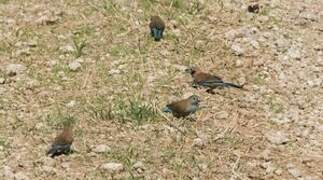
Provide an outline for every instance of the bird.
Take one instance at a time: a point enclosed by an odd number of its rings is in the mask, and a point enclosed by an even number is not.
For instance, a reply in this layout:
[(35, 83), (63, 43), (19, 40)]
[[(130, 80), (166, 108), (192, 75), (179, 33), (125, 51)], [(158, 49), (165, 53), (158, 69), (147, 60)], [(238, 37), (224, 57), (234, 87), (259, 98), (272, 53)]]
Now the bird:
[(193, 81), (192, 86), (196, 88), (199, 87), (203, 87), (208, 88), (207, 92), (213, 93), (213, 89), (221, 87), (230, 87), (239, 88), (239, 89), (243, 88), (243, 85), (239, 85), (229, 82), (227, 82), (223, 81), (221, 77), (204, 72), (199, 68), (197, 67), (189, 67), (184, 71), (192, 75)]
[(150, 20), (151, 20), (149, 25), (151, 33), (151, 35), (154, 39), (156, 41), (161, 41), (159, 40), (163, 37), (163, 33), (165, 29), (165, 24), (162, 19), (158, 16), (152, 16)]
[(174, 117), (179, 118), (185, 117), (196, 112), (199, 108), (200, 99), (197, 95), (193, 95), (185, 99), (179, 101), (173, 102), (167, 105), (166, 106), (163, 110), (163, 112), (168, 113), (172, 113)]
[(74, 139), (73, 136), (72, 125), (70, 124), (66, 124), (68, 125), (64, 125), (62, 132), (56, 137), (51, 145), (50, 149), (47, 151), (46, 155), (48, 155), (52, 158), (54, 158), (56, 156), (58, 156), (64, 154), (66, 155), (72, 152), (71, 147), (72, 144)]

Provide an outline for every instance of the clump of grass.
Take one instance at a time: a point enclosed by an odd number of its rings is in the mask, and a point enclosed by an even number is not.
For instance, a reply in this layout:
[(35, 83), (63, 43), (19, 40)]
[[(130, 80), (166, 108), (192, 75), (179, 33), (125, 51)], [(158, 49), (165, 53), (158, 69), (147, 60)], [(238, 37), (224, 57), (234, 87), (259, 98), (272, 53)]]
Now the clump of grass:
[(86, 41), (84, 40), (78, 40), (77, 38), (73, 38), (73, 42), (75, 49), (74, 54), (75, 58), (79, 58), (80, 57), (83, 55), (83, 50), (86, 46)]
[(112, 113), (111, 105), (109, 105), (109, 101), (104, 98), (105, 97), (99, 96), (95, 98), (95, 102), (89, 106), (88, 106), (87, 110), (90, 114), (92, 118), (100, 120), (110, 120), (114, 118), (113, 114)]
[(134, 123), (136, 125), (142, 125), (143, 123), (152, 121), (153, 119), (157, 117), (157, 113), (155, 111), (151, 106), (140, 100), (136, 99), (129, 99), (131, 100), (121, 101), (119, 100), (116, 104), (115, 108), (116, 112), (115, 116), (123, 123), (128, 122)]
[(170, 4), (174, 7), (179, 9), (183, 7), (184, 4), (183, 0), (171, 0)]
[(97, 97), (86, 109), (86, 110), (94, 120), (111, 120), (122, 123), (131, 123), (135, 125), (141, 125), (147, 122), (153, 121), (157, 116), (157, 114), (153, 107), (143, 101), (139, 99), (128, 99), (122, 98), (113, 100), (109, 100), (104, 97)]
[(6, 138), (2, 137), (0, 137), (0, 148), (1, 146), (0, 150), (4, 150), (9, 147), (8, 140), (7, 142)]
[(5, 4), (9, 2), (9, 0), (0, 0), (0, 4)]
[(58, 110), (57, 112), (51, 114), (47, 114), (45, 117), (45, 121), (51, 126), (62, 126), (75, 124), (76, 120), (77, 119), (73, 116), (69, 114), (64, 114)]
[(268, 101), (269, 107), (270, 105), (270, 110), (275, 113), (280, 113), (284, 111), (284, 109), (283, 105), (279, 103), (277, 99), (274, 97), (269, 97)]

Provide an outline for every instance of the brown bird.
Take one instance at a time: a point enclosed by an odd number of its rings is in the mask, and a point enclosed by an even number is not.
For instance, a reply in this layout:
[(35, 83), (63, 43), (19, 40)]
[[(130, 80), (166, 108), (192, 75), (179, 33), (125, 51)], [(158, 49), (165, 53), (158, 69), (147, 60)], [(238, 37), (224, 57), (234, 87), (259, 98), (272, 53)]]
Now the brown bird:
[(193, 95), (189, 97), (189, 98), (174, 102), (170, 104), (166, 105), (166, 107), (162, 110), (167, 113), (171, 113), (177, 118), (185, 117), (196, 112), (199, 108), (199, 104), (200, 100), (198, 96), (194, 95)]
[(58, 156), (64, 154), (66, 155), (70, 153), (71, 151), (71, 147), (73, 140), (72, 124), (65, 124), (63, 129), (61, 133), (55, 139), (47, 153), (51, 158), (55, 158), (53, 157)]
[(208, 88), (207, 92), (213, 92), (212, 90), (219, 87), (228, 87), (243, 88), (243, 86), (228, 82), (224, 82), (219, 76), (213, 75), (210, 74), (202, 71), (198, 68), (196, 67), (192, 67), (194, 68), (189, 68), (184, 71), (192, 75), (193, 80), (193, 84), (192, 86), (196, 88), (199, 87), (203, 87)]
[(159, 40), (163, 37), (163, 33), (165, 29), (165, 24), (162, 19), (158, 16), (152, 16), (151, 19), (151, 21), (149, 25), (151, 33), (151, 35), (154, 39), (156, 41), (161, 41)]

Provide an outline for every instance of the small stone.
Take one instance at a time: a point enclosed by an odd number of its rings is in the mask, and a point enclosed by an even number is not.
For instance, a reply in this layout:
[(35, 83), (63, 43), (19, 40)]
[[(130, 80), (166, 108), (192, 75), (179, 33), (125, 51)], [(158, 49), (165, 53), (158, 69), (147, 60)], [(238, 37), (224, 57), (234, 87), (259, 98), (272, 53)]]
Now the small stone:
[(279, 176), (283, 173), (283, 171), (280, 167), (279, 169), (275, 170), (275, 174)]
[(193, 141), (193, 146), (198, 147), (204, 147), (206, 145), (205, 141), (201, 138), (195, 138)]
[(3, 176), (8, 179), (13, 179), (14, 175), (13, 171), (12, 171), (11, 167), (7, 166), (3, 166), (2, 173)]
[(42, 170), (48, 173), (55, 174), (56, 173), (56, 169), (52, 167), (48, 166), (42, 166)]
[(20, 64), (10, 64), (6, 66), (6, 74), (9, 76), (14, 76), (23, 72), (27, 69), (24, 65)]
[(287, 54), (288, 56), (294, 59), (299, 60), (300, 60), (302, 56), (301, 57), (301, 52), (298, 48), (292, 47), (289, 49), (288, 48)]
[(92, 151), (96, 153), (100, 153), (109, 152), (111, 151), (111, 148), (109, 146), (102, 144), (98, 145), (92, 150)]
[(226, 111), (221, 111), (217, 113), (216, 112), (216, 117), (218, 117), (220, 119), (226, 119), (230, 116), (229, 115)]
[(69, 53), (74, 52), (74, 47), (71, 45), (65, 45), (67, 46), (60, 47), (60, 50), (64, 53)]
[(55, 166), (56, 161), (54, 161), (56, 160), (47, 156), (45, 156), (44, 159), (42, 159), (44, 165), (46, 166), (50, 166), (51, 167)]
[(278, 131), (276, 132), (269, 132), (265, 134), (265, 136), (268, 140), (270, 142), (274, 144), (280, 145), (278, 144), (284, 144), (288, 142), (289, 140), (288, 135), (285, 133)]
[(134, 169), (140, 169), (144, 170), (145, 169), (144, 165), (141, 161), (137, 161), (133, 166)]
[(76, 101), (73, 100), (71, 101), (70, 102), (66, 104), (66, 107), (72, 108), (73, 107), (76, 105)]
[(5, 84), (5, 78), (0, 78), (0, 84)]
[(273, 164), (272, 162), (266, 162), (262, 164), (261, 163), (261, 167), (265, 169), (266, 169), (266, 173), (269, 174), (273, 173), (276, 169), (276, 168)]
[(122, 164), (120, 163), (106, 163), (101, 165), (101, 169), (105, 170), (111, 173), (114, 173), (123, 171), (124, 168)]
[(243, 67), (243, 63), (244, 64), (242, 60), (240, 59), (238, 59), (235, 64), (237, 68), (238, 67)]
[(64, 163), (61, 163), (61, 168), (62, 166), (65, 170), (66, 169), (70, 168), (70, 163), (66, 162), (62, 162)]
[(239, 56), (243, 55), (245, 51), (239, 44), (235, 43), (231, 46), (231, 49), (235, 55)]
[(298, 178), (302, 176), (301, 172), (292, 164), (290, 163), (288, 164), (287, 165), (287, 169), (290, 174), (296, 178)]
[(69, 68), (71, 71), (75, 71), (79, 70), (82, 66), (81, 66), (80, 62), (76, 61), (74, 61), (69, 64)]
[(258, 21), (264, 23), (269, 21), (271, 19), (267, 16), (261, 15), (262, 16), (258, 16), (257, 19)]
[(118, 69), (112, 69), (109, 71), (108, 72), (109, 75), (119, 74), (122, 72)]

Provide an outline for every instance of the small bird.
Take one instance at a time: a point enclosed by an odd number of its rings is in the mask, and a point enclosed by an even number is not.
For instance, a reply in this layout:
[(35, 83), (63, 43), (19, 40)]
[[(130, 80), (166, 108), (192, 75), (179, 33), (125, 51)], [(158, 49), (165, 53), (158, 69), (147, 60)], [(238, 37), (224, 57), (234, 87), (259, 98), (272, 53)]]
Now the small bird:
[(151, 19), (151, 21), (149, 25), (151, 33), (151, 35), (154, 39), (156, 41), (161, 41), (159, 40), (163, 37), (163, 33), (165, 29), (165, 24), (162, 19), (158, 16), (152, 16)]
[(225, 82), (219, 77), (218, 76), (209, 74), (202, 71), (198, 68), (196, 67), (192, 67), (194, 68), (189, 68), (184, 71), (192, 75), (193, 81), (193, 87), (197, 88), (197, 87), (201, 86), (200, 87), (210, 88), (206, 91), (211, 93), (213, 92), (212, 90), (219, 87), (228, 87), (243, 88), (243, 86), (228, 82)]
[(185, 117), (196, 112), (199, 108), (199, 104), (200, 100), (198, 96), (197, 95), (193, 95), (189, 97), (189, 98), (174, 102), (170, 104), (166, 105), (166, 106), (163, 110), (163, 112), (170, 113), (171, 113), (177, 118)]
[(64, 127), (61, 133), (55, 139), (47, 153), (51, 158), (53, 158), (60, 155), (65, 154), (65, 155), (70, 153), (71, 151), (71, 147), (73, 140), (73, 138), (72, 125), (68, 124), (66, 125), (64, 125)]

